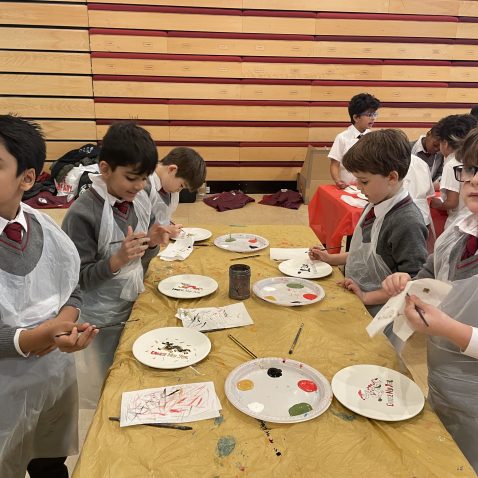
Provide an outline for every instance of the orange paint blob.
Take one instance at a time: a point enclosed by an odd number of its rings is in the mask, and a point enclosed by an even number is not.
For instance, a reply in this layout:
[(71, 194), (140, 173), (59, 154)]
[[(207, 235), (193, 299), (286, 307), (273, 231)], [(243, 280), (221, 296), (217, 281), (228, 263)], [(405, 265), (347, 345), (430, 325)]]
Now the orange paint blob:
[(244, 380), (239, 381), (236, 385), (238, 389), (242, 391), (246, 391), (250, 390), (254, 388), (254, 382), (248, 379), (244, 379)]

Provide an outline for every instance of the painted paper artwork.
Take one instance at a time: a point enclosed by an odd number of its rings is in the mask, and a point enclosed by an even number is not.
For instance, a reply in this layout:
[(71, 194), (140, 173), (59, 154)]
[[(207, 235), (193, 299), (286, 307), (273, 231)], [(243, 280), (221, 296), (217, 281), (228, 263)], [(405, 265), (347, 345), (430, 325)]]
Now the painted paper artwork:
[(214, 382), (200, 382), (202, 383), (185, 384), (126, 392), (122, 394), (120, 427), (150, 423), (182, 423), (214, 418), (220, 416), (221, 405), (215, 391)]
[(179, 308), (176, 315), (182, 322), (183, 326), (189, 328), (201, 331), (206, 331), (238, 327), (253, 324), (253, 321), (246, 308), (243, 302), (222, 307), (217, 307), (195, 308), (191, 309)]

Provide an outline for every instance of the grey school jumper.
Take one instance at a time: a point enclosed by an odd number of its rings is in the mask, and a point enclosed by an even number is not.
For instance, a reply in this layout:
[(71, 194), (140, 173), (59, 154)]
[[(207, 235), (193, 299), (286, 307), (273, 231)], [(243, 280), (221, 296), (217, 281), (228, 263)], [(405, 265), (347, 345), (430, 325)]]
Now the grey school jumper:
[[(21, 276), (25, 276), (31, 272), (36, 266), (41, 256), (43, 247), (43, 234), (41, 226), (35, 217), (25, 212), (25, 216), (28, 226), (28, 234), (24, 234), (21, 245), (21, 250), (15, 247), (16, 243), (8, 239), (5, 234), (0, 234), (0, 269), (10, 274)], [(5, 358), (18, 357), (19, 355), (14, 346), (13, 339), (17, 328), (4, 324), (0, 318), (0, 358)], [(65, 305), (81, 308), (81, 293), (78, 285)], [(1, 299), (8, 300), (8, 297)]]
[[(96, 288), (115, 277), (109, 266), (109, 259), (101, 259), (98, 254), (98, 239), (104, 201), (93, 189), (89, 189), (78, 198), (70, 208), (64, 219), (62, 227), (75, 244), (81, 260), (80, 277), (80, 285), (82, 289), (87, 290)], [(113, 208), (115, 222), (126, 236), (128, 225), (135, 229), (138, 220), (133, 207), (130, 207), (125, 215)], [(142, 259), (143, 268), (146, 272), (150, 260), (158, 254), (159, 246), (152, 249), (147, 249)], [(151, 217), (150, 226), (154, 223), (154, 217)]]

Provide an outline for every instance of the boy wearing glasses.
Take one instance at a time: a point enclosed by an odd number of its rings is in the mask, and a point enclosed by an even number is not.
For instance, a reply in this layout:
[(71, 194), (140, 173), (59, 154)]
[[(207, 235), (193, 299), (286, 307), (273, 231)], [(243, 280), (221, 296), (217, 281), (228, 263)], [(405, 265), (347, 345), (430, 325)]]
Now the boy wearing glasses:
[[(434, 254), (430, 255), (426, 263), (415, 278), (432, 278), (451, 283), (453, 287), (437, 309), (413, 296), (407, 300), (405, 313), (413, 328), (417, 331), (429, 335), (427, 351), (429, 395), (428, 399), (445, 426), (474, 468), (478, 473), (478, 449), (475, 442), (478, 432), (478, 318), (478, 254), (478, 128), (474, 128), (466, 137), (456, 156), (461, 163), (453, 168), (454, 177), (462, 184), (461, 194), (469, 213), (452, 227), (448, 228), (436, 241)], [(395, 273), (386, 278), (382, 284), (387, 293), (395, 295), (403, 291), (407, 282), (411, 280), (410, 275), (403, 273)], [(415, 307), (420, 309), (426, 321), (427, 326), (421, 319)]]
[(437, 135), (440, 139), (440, 149), (445, 159), (440, 186), (441, 198), (432, 198), (430, 206), (436, 209), (447, 211), (448, 217), (445, 225), (445, 229), (455, 222), (464, 211), (465, 206), (463, 201), (460, 197), (460, 183), (455, 179), (453, 168), (461, 164), (455, 157), (455, 153), (461, 142), (466, 136), (470, 130), (477, 126), (478, 120), (473, 115), (466, 114), (464, 115), (451, 115), (444, 118), (439, 121), (436, 126), (436, 131)]
[(344, 131), (337, 135), (328, 156), (330, 160), (330, 174), (332, 179), (339, 189), (343, 189), (356, 181), (355, 176), (344, 168), (342, 161), (345, 154), (361, 137), (369, 132), (375, 121), (378, 115), (377, 111), (380, 106), (380, 101), (372, 95), (367, 93), (361, 93), (354, 96), (350, 101), (348, 107), (349, 116), (352, 124)]

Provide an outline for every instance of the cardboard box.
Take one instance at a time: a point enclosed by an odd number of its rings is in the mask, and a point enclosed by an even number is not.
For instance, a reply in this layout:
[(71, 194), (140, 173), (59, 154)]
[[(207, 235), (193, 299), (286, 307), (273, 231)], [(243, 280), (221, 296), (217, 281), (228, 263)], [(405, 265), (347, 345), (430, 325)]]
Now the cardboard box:
[(330, 175), (330, 161), (328, 158), (328, 154), (331, 148), (309, 146), (307, 152), (302, 168), (298, 176), (297, 183), (297, 187), (303, 198), (305, 204), (308, 204), (315, 193), (318, 186), (325, 184), (333, 184)]
[(314, 195), (317, 189), (320, 185), (329, 184), (332, 182), (328, 179), (324, 180), (324, 179), (311, 180), (307, 181), (307, 178), (300, 173), (299, 172), (297, 182), (297, 187), (304, 200), (304, 204), (308, 204)]

